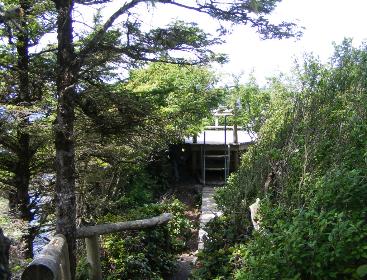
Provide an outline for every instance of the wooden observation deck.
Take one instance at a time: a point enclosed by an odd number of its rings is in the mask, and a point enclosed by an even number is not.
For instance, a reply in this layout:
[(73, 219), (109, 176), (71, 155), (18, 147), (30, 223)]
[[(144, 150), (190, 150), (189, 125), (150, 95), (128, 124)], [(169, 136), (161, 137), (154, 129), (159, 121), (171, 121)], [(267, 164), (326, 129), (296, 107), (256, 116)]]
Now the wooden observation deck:
[[(240, 157), (243, 152), (247, 150), (248, 146), (253, 143), (256, 138), (256, 134), (251, 134), (236, 125), (232, 126), (226, 126), (226, 116), (231, 116), (231, 111), (225, 111), (217, 112), (213, 115), (216, 117), (214, 126), (207, 126), (201, 133), (196, 136), (184, 139), (185, 147), (191, 155), (191, 168), (192, 174), (199, 174), (199, 180), (204, 185), (220, 185), (224, 183), (230, 173), (238, 169), (240, 161)], [(224, 126), (218, 125), (218, 116), (224, 116)]]

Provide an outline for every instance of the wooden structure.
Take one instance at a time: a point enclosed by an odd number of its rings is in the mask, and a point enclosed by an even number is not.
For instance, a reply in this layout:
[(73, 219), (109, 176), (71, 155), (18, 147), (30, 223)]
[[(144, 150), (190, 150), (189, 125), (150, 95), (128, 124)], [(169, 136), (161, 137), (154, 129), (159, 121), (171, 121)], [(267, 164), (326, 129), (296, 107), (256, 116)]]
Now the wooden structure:
[[(99, 244), (99, 235), (107, 234), (121, 231), (142, 229), (149, 228), (168, 223), (172, 218), (172, 214), (168, 213), (161, 214), (162, 215), (148, 219), (116, 223), (82, 227), (77, 230), (77, 238), (85, 238), (87, 256), (87, 260), (89, 264), (89, 280), (102, 280), (102, 275), (100, 259)], [(58, 234), (51, 239), (51, 240), (27, 267), (22, 275), (22, 280), (70, 280), (71, 278), (70, 272), (69, 257), (65, 236)]]
[[(218, 128), (215, 130), (206, 128), (199, 136), (196, 142), (191, 142), (187, 141), (185, 146), (191, 154), (191, 168), (193, 174), (200, 174), (199, 178), (204, 185), (208, 182), (211, 182), (215, 184), (220, 184), (224, 182), (230, 173), (238, 169), (240, 161), (240, 155), (245, 151), (252, 142), (251, 140), (246, 138), (246, 140), (242, 142), (234, 143), (233, 138), (227, 137), (234, 131), (230, 128), (225, 130)], [(241, 136), (247, 135), (244, 131)], [(246, 137), (241, 137), (241, 139)]]
[[(254, 142), (257, 134), (251, 134), (244, 130), (235, 123), (233, 126), (227, 126), (227, 117), (235, 115), (234, 110), (221, 107), (212, 113), (215, 120), (215, 125), (206, 127), (200, 134), (193, 137), (185, 138), (183, 150), (188, 151), (191, 159), (191, 173), (195, 176), (199, 175), (200, 182), (204, 185), (208, 184), (215, 185), (219, 185), (224, 183), (231, 172), (238, 169), (240, 162), (240, 157), (243, 152), (247, 150), (248, 146)], [(219, 117), (224, 121), (224, 125), (219, 125)]]
[(247, 150), (248, 146), (253, 143), (253, 138), (247, 132), (232, 126), (210, 126), (205, 128), (205, 130), (195, 137), (185, 139), (184, 149), (190, 154), (191, 162), (190, 162), (192, 174), (199, 175), (199, 180), (203, 185), (210, 184), (218, 185), (224, 183), (230, 173), (238, 169), (240, 162), (240, 155)]

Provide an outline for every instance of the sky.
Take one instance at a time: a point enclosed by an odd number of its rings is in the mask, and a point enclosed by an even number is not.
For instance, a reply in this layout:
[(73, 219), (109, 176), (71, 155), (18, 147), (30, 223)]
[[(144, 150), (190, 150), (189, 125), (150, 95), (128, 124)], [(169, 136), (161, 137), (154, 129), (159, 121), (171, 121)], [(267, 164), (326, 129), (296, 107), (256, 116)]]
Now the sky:
[[(230, 62), (222, 66), (215, 66), (215, 70), (223, 73), (247, 76), (252, 72), (260, 84), (265, 83), (267, 78), (281, 73), (290, 73), (296, 59), (302, 61), (303, 54), (311, 52), (325, 62), (333, 54), (333, 42), (339, 43), (346, 37), (352, 38), (355, 46), (359, 45), (363, 40), (367, 39), (367, 18), (366, 14), (367, 8), (367, 0), (282, 0), (269, 18), (275, 21), (292, 21), (305, 28), (301, 40), (290, 39), (276, 40), (261, 40), (255, 30), (249, 27), (235, 27), (232, 34), (225, 37), (226, 43), (214, 48), (215, 51), (228, 54)], [(170, 5), (162, 5), (153, 10), (146, 11), (145, 7), (141, 11), (148, 27), (162, 26), (174, 19), (181, 19), (196, 22), (205, 30), (209, 32), (215, 30), (215, 26), (209, 17), (190, 12), (182, 13), (182, 10), (177, 10)], [(113, 13), (121, 4), (121, 0), (116, 0), (106, 8), (105, 17)], [(195, 0), (185, 0), (189, 2)]]
[(325, 63), (333, 52), (333, 42), (339, 43), (346, 37), (352, 38), (355, 46), (359, 46), (363, 40), (367, 39), (367, 18), (366, 14), (367, 8), (367, 0), (284, 0), (278, 6), (273, 15), (273, 19), (290, 20), (305, 28), (304, 33), (301, 39), (297, 41), (293, 39), (281, 40), (259, 40), (258, 35), (252, 30), (244, 28), (236, 28), (235, 32), (227, 38), (227, 43), (223, 46), (223, 50), (229, 54), (231, 62), (223, 67), (223, 71), (238, 73), (242, 72), (249, 73), (253, 70), (256, 78), (261, 82), (264, 82), (267, 76), (271, 76), (280, 72), (290, 73), (296, 59), (301, 60), (305, 53), (312, 53), (317, 56)]

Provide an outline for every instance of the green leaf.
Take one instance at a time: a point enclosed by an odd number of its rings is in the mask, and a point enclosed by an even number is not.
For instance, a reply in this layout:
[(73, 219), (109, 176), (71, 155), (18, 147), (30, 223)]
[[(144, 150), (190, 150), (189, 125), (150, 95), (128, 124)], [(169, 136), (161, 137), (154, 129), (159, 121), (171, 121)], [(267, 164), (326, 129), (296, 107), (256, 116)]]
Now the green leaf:
[(366, 264), (359, 266), (356, 271), (356, 272), (359, 277), (363, 277), (367, 276), (367, 264)]

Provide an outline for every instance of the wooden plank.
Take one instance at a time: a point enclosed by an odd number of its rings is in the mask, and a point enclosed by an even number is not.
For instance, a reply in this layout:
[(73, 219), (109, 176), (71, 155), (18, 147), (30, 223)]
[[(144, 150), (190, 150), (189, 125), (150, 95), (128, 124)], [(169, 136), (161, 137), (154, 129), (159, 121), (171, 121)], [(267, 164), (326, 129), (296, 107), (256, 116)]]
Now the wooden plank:
[[(219, 144), (206, 144), (206, 150), (209, 151), (224, 151), (227, 149), (227, 145)], [(231, 150), (237, 150), (242, 151), (247, 149), (247, 147), (254, 143), (246, 143), (232, 144), (231, 142), (230, 147), (231, 145)], [(186, 144), (191, 146), (191, 150), (194, 151), (200, 151), (202, 144)]]
[(218, 171), (225, 170), (225, 168), (223, 167), (206, 167), (205, 170), (212, 171)]

